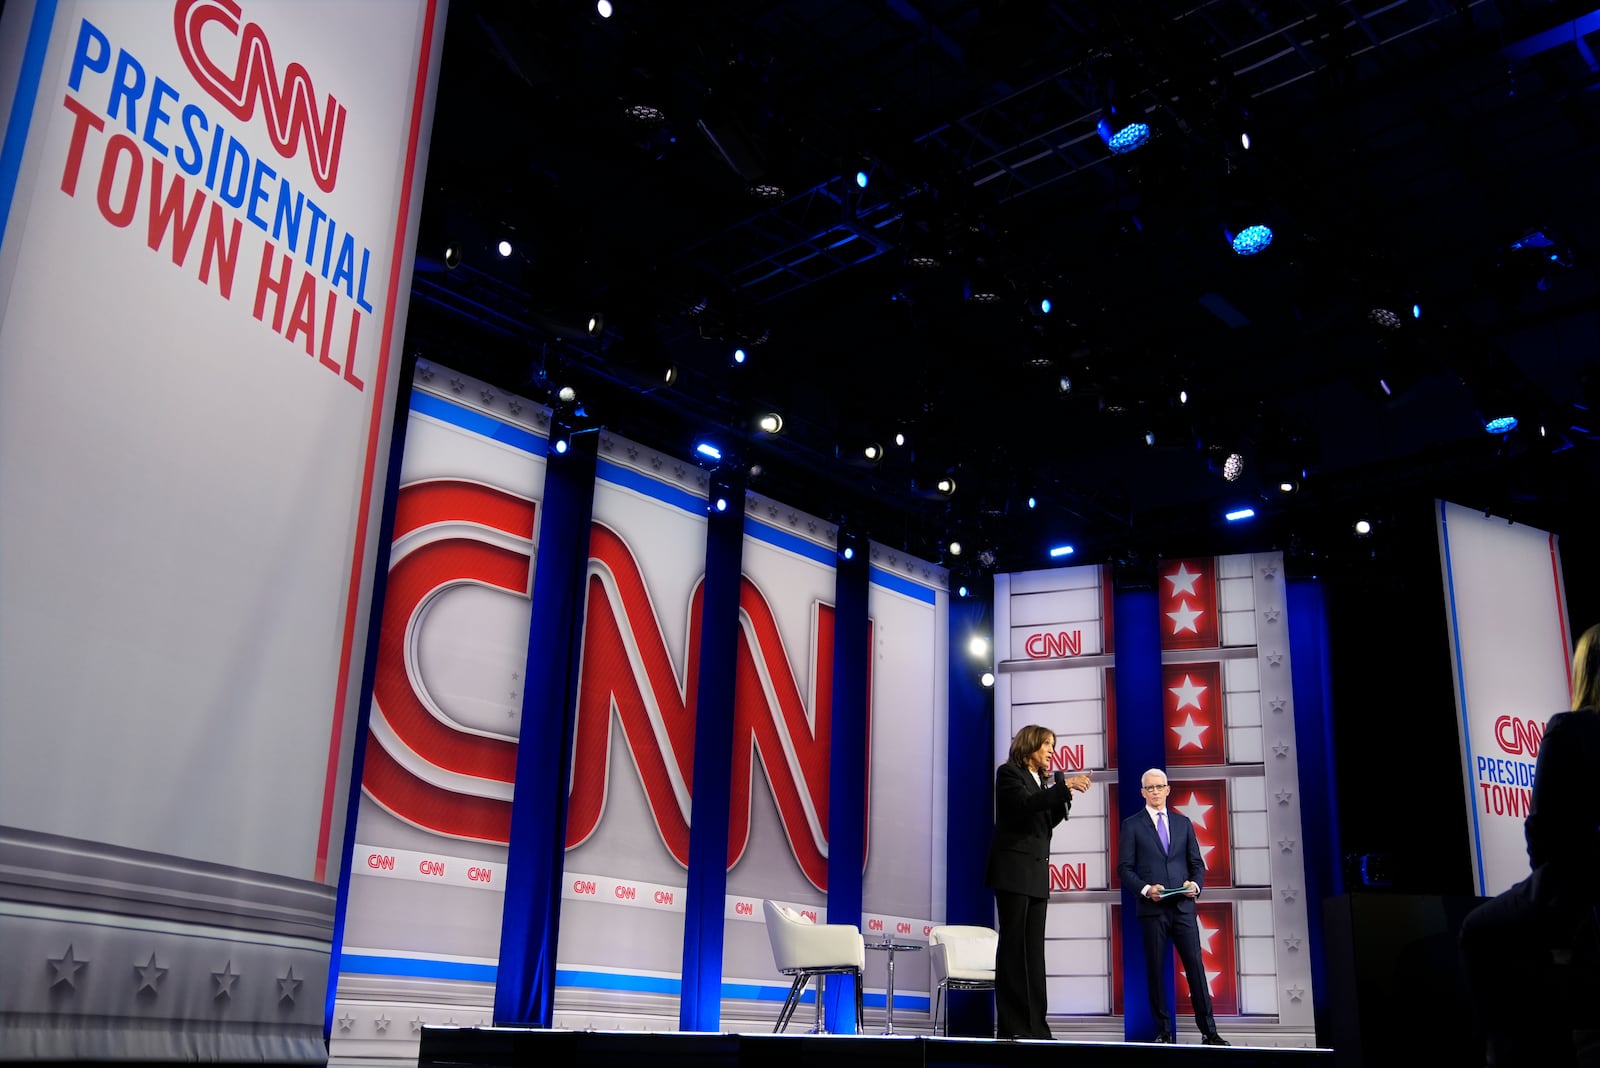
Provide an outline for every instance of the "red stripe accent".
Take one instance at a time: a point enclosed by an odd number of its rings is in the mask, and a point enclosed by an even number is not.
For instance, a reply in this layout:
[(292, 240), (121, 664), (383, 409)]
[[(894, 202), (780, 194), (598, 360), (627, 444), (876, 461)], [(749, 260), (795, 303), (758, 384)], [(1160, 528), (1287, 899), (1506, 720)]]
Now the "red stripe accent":
[(1559, 559), (1556, 534), (1550, 533), (1548, 537), (1557, 608), (1558, 626), (1560, 630), (1570, 703), (1572, 695), (1571, 689), (1572, 683), (1571, 647), (1567, 626), (1567, 616), (1564, 604), (1564, 595), (1559, 566)]
[(394, 330), (420, 133), (437, 10), (436, 0), (427, 0), (412, 103), (401, 193), (391, 257), (391, 270), (387, 290), (387, 310), (378, 356), (357, 521), (327, 759), (323, 800), (313, 875), (316, 881), (325, 882), (353, 648), (361, 585), (366, 559), (366, 547), (379, 441), (385, 415), (390, 412), (392, 399), (387, 393), (389, 357), (394, 340)]

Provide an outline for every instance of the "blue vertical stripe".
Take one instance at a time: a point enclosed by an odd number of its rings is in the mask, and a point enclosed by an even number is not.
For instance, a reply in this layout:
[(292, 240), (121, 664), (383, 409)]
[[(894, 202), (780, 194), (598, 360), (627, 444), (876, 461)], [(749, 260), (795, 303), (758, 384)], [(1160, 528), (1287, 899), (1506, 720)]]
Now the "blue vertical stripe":
[(693, 794), (690, 824), (679, 1027), (686, 1031), (720, 1032), (732, 765), (745, 515), (742, 479), (731, 479), (721, 470), (713, 478), (710, 497), (726, 497), (730, 506), (724, 511), (708, 510), (696, 702), (694, 716)]
[(12, 106), (7, 122), (7, 130), (4, 143), (0, 148), (0, 247), (4, 244), (23, 158), (39, 91), (45, 58), (57, 6), (56, 0), (36, 0)]
[[(832, 734), (830, 742), (828, 905), (830, 922), (861, 925), (863, 902), (864, 815), (866, 811), (868, 674), (870, 661), (868, 610), (870, 570), (867, 551), (856, 551), (850, 560), (839, 559), (836, 565), (835, 624), (832, 675)], [(827, 1025), (832, 1033), (856, 1034), (854, 984), (847, 979), (827, 983), (825, 1008)], [(846, 534), (841, 530), (840, 545), (846, 544)]]
[[(1318, 898), (1338, 897), (1344, 893), (1341, 838), (1338, 815), (1334, 741), (1331, 717), (1332, 695), (1326, 608), (1322, 587), (1313, 580), (1290, 580), (1287, 585), (1287, 615), (1291, 655), (1298, 783), (1300, 792), (1301, 840), (1305, 844), (1305, 886), (1318, 888)], [(1327, 955), (1322, 909), (1313, 906), (1314, 900), (1306, 902), (1314, 1011), (1318, 1033), (1329, 1034)]]
[[(1116, 590), (1113, 599), (1113, 631), (1116, 653), (1115, 697), (1116, 701), (1118, 788), (1117, 807), (1108, 817), (1119, 821), (1145, 807), (1139, 784), (1144, 770), (1164, 767), (1165, 753), (1161, 658), (1161, 621), (1157, 591), (1149, 589)], [(1147, 985), (1143, 938), (1133, 897), (1123, 891), (1120, 928), (1123, 975), (1125, 1036), (1131, 1040), (1149, 1040), (1157, 1029), (1146, 993)], [(1175, 1004), (1175, 978), (1171, 954), (1166, 955), (1164, 967), (1167, 1005)], [(1120, 879), (1113, 878), (1112, 883), (1120, 887)]]

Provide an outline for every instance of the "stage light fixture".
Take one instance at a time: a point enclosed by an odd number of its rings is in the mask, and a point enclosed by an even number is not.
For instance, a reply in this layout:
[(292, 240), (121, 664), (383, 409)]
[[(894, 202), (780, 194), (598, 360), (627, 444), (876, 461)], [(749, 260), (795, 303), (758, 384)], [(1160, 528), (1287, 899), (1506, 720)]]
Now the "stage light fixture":
[(1370, 534), (1372, 530), (1372, 526), (1369, 520), (1363, 519), (1359, 519), (1354, 524), (1354, 531), (1356, 535), (1364, 537)]
[(869, 174), (864, 170), (857, 170), (855, 177), (855, 181), (859, 189), (866, 189), (869, 184)]
[(1027, 507), (1031, 510), (1035, 509), (1037, 505), (1036, 497), (1031, 496), (1027, 498)]
[(903, 447), (906, 442), (906, 436), (902, 433), (897, 433), (894, 438), (895, 445), (898, 447)]
[(1235, 253), (1244, 256), (1256, 255), (1267, 248), (1273, 241), (1273, 230), (1264, 224), (1253, 224), (1234, 234), (1225, 232), (1228, 240)]
[(979, 565), (984, 568), (993, 568), (997, 561), (997, 555), (995, 550), (991, 548), (986, 548), (978, 551), (976, 555), (976, 559)]
[(952, 496), (956, 489), (956, 481), (951, 477), (946, 476), (939, 479), (935, 484), (935, 491), (944, 496)]
[(948, 551), (951, 556), (960, 556), (962, 552), (962, 546), (960, 542), (952, 540), (948, 546)]
[(1242, 454), (1236, 452), (1228, 454), (1224, 462), (1222, 472), (1223, 478), (1230, 482), (1236, 481), (1242, 476), (1245, 466), (1245, 461)]
[(1414, 320), (1420, 320), (1422, 312), (1419, 302), (1412, 305), (1412, 315)]
[(968, 647), (968, 651), (970, 655), (976, 658), (986, 658), (989, 654), (990, 648), (988, 640), (982, 636), (974, 636), (969, 640)]
[(1228, 511), (1224, 514), (1224, 518), (1228, 521), (1235, 522), (1253, 518), (1256, 514), (1253, 508), (1245, 507)]
[(563, 403), (570, 404), (576, 400), (577, 396), (575, 388), (569, 385), (564, 385), (559, 388), (557, 392), (557, 399)]
[(751, 182), (747, 188), (748, 194), (756, 199), (771, 202), (783, 200), (787, 194), (784, 187), (773, 182), (763, 180)]
[(1049, 548), (1048, 554), (1052, 559), (1057, 559), (1072, 555), (1075, 551), (1074, 546), (1067, 544), (1061, 544)]
[(1519, 420), (1513, 415), (1503, 415), (1484, 420), (1484, 428), (1487, 433), (1494, 435), (1507, 434), (1516, 428)]
[(1293, 494), (1298, 489), (1297, 482), (1286, 479), (1279, 482), (1278, 487), (1279, 492), (1285, 495)]
[(776, 434), (781, 431), (784, 424), (781, 415), (775, 412), (768, 412), (760, 415), (757, 421), (758, 429), (767, 434)]
[(586, 323), (586, 332), (592, 336), (598, 335), (604, 330), (604, 318), (601, 313), (597, 312), (589, 316)]
[(733, 362), (737, 365), (741, 365), (745, 363), (747, 359), (747, 353), (742, 347), (735, 349), (732, 355)]
[(1179, 405), (1186, 405), (1189, 399), (1189, 395), (1186, 389), (1180, 389), (1178, 396)]
[(714, 462), (720, 462), (722, 458), (722, 452), (718, 447), (709, 442), (699, 442), (695, 447), (695, 453), (702, 458), (710, 460)]
[(960, 598), (966, 598), (969, 594), (968, 586), (960, 585), (957, 589), (957, 596)]
[(1063, 375), (1058, 378), (1058, 392), (1062, 394), (1071, 393), (1073, 386), (1072, 380), (1069, 376)]
[(602, 19), (609, 19), (613, 13), (613, 6), (610, 0), (598, 0), (596, 7), (597, 12)]
[(444, 252), (444, 262), (447, 269), (455, 269), (461, 262), (462, 256), (460, 247), (452, 244), (447, 246)]
[(854, 555), (854, 551), (853, 547), (847, 546), (841, 551), (842, 558), (848, 561), (853, 559)]
[(679, 369), (674, 365), (667, 365), (662, 372), (663, 383), (669, 386), (674, 385), (678, 379), (679, 375)]
[(555, 452), (563, 455), (569, 450), (569, 442), (564, 438), (557, 441), (554, 446)]
[(726, 498), (720, 497), (715, 500), (715, 509), (719, 512), (725, 512), (728, 506)]
[(884, 452), (882, 446), (876, 443), (870, 443), (862, 448), (862, 455), (864, 459), (870, 463), (876, 463), (882, 459)]
[(1049, 315), (1052, 310), (1053, 305), (1049, 298), (1042, 298), (1039, 303), (1039, 310), (1041, 314)]
[(502, 258), (507, 258), (511, 256), (513, 250), (511, 243), (507, 240), (501, 240), (497, 246), (497, 251)]
[(1147, 143), (1151, 134), (1150, 126), (1142, 122), (1131, 122), (1124, 124), (1117, 118), (1115, 108), (1107, 108), (1098, 121), (1096, 127), (1097, 132), (1112, 154), (1121, 155), (1131, 152)]
[(980, 676), (980, 683), (985, 688), (992, 688), (995, 683), (995, 675), (991, 672), (985, 671)]
[(1392, 331), (1400, 329), (1402, 322), (1400, 315), (1394, 311), (1383, 307), (1375, 307), (1368, 312), (1368, 321), (1375, 326), (1386, 331)]
[(1251, 147), (1251, 138), (1248, 131), (1241, 131), (1240, 138), (1241, 147), (1247, 152)]

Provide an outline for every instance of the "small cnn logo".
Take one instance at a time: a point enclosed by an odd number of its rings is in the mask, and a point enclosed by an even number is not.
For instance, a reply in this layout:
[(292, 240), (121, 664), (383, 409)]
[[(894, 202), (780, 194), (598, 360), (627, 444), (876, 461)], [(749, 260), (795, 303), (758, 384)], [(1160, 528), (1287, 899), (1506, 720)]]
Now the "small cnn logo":
[[(329, 194), (335, 188), (347, 111), (330, 93), (319, 115), (316, 94), (307, 70), (297, 62), (290, 62), (279, 72), (265, 33), (255, 23), (243, 22), (241, 7), (233, 0), (177, 0), (174, 7), (174, 26), (177, 45), (183, 61), (196, 81), (231, 114), (244, 123), (253, 120), (259, 104), (270, 139), (279, 154), (287, 160), (296, 157), (304, 137), (312, 178), (322, 191)], [(217, 25), (209, 35), (213, 47), (222, 47), (224, 33), (234, 50), (225, 65), (214, 61), (205, 41), (207, 26)]]

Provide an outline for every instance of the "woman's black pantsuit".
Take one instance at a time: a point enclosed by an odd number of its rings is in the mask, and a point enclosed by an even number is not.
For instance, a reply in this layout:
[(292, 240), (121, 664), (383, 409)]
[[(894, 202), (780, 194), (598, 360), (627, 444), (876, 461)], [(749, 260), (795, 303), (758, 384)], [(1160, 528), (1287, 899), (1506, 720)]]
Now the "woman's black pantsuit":
[(1049, 852), (1052, 829), (1069, 816), (1072, 789), (1063, 784), (1042, 786), (1033, 773), (1009, 762), (997, 768), (995, 788), (995, 827), (987, 865), (986, 884), (995, 890), (999, 928), (996, 968), (997, 1031), (1001, 1037), (1052, 1038), (1046, 1019), (1046, 992), (1044, 966), (1045, 919), (1049, 892)]

